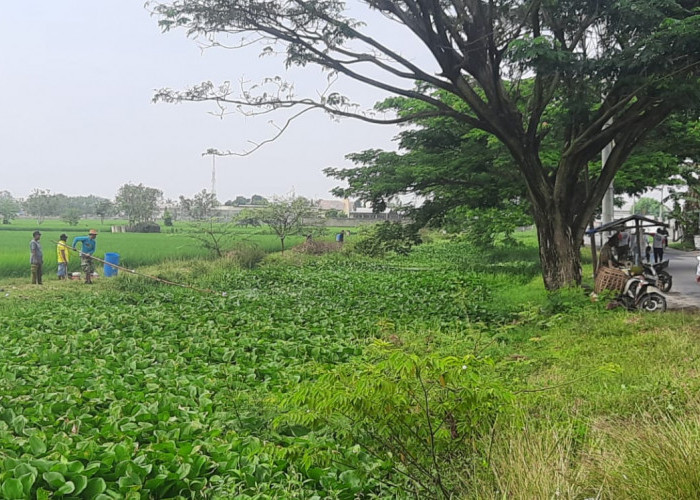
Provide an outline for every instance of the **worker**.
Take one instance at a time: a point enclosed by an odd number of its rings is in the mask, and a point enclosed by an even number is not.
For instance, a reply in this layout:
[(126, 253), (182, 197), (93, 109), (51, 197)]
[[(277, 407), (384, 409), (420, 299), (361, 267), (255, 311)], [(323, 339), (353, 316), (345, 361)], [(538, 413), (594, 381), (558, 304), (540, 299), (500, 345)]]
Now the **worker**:
[(81, 267), (85, 275), (85, 284), (92, 284), (92, 277), (94, 273), (94, 263), (93, 258), (96, 248), (96, 239), (98, 232), (92, 228), (88, 233), (88, 236), (79, 236), (74, 238), (72, 246), (75, 251), (78, 243), (81, 243), (80, 258), (81, 256)]

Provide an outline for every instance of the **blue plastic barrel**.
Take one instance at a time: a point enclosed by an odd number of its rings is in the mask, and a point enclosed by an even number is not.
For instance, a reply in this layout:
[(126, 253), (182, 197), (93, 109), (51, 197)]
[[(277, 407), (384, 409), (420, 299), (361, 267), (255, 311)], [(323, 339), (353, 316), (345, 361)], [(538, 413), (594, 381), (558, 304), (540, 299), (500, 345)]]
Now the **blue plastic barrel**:
[(106, 264), (104, 266), (104, 276), (109, 277), (116, 276), (118, 272), (117, 268), (111, 265), (109, 265), (106, 263), (117, 265), (119, 265), (119, 253), (105, 253), (105, 259)]

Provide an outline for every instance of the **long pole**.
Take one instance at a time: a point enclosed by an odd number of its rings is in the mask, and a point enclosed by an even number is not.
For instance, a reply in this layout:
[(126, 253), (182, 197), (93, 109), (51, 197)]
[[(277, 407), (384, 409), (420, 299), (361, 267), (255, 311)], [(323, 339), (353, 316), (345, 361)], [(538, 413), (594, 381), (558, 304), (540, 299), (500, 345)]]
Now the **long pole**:
[[(113, 263), (108, 262), (95, 256), (90, 256), (90, 258), (102, 263), (129, 273), (157, 281), (166, 284), (195, 290), (204, 293), (212, 293), (223, 296), (227, 296), (227, 292), (218, 292), (214, 290), (201, 288), (190, 285), (173, 282), (165, 279), (137, 272), (137, 271), (123, 267)], [(68, 250), (78, 253), (81, 257), (87, 255), (80, 251), (69, 246), (67, 246)], [(53, 243), (58, 243), (54, 241)]]

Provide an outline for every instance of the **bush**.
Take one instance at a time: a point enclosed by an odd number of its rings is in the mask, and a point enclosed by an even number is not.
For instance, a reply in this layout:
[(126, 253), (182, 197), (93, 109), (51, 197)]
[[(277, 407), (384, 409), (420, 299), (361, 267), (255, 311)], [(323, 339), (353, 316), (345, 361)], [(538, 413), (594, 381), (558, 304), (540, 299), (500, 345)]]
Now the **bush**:
[(300, 253), (311, 255), (321, 255), (332, 252), (337, 252), (340, 248), (337, 243), (332, 242), (314, 241), (312, 240), (304, 242), (302, 245), (295, 246), (293, 250)]
[[(346, 439), (366, 450), (368, 455), (381, 461), (382, 466), (408, 478), (415, 490), (430, 498), (453, 498), (468, 488), (470, 470), (481, 465), (487, 458), (488, 450), (480, 445), (491, 433), (497, 417), (510, 401), (511, 395), (490, 376), (491, 365), (487, 360), (469, 356), (464, 357), (409, 354), (386, 343), (376, 342), (370, 362), (351, 363), (332, 368), (315, 382), (303, 385), (284, 401), (290, 411), (276, 421), (281, 426), (296, 425), (319, 431), (327, 430), (337, 439)], [(358, 464), (358, 473), (363, 464)]]
[(444, 226), (450, 233), (464, 233), (473, 244), (483, 248), (494, 247), (499, 240), (504, 246), (517, 246), (517, 241), (512, 237), (517, 227), (531, 224), (532, 220), (526, 213), (523, 206), (514, 205), (506, 209), (502, 208), (472, 209), (464, 207), (457, 208), (447, 214)]
[(237, 246), (237, 247), (231, 254), (231, 256), (236, 263), (242, 268), (247, 269), (255, 269), (262, 261), (266, 255), (265, 251), (258, 245), (251, 243), (245, 243)]
[(408, 254), (413, 246), (422, 243), (416, 227), (409, 225), (404, 226), (402, 223), (387, 221), (372, 227), (368, 235), (355, 244), (354, 250), (360, 254), (372, 257), (383, 257), (386, 253), (391, 252), (402, 255)]
[(81, 214), (79, 210), (74, 208), (71, 208), (61, 214), (61, 220), (65, 222), (71, 226), (77, 226), (80, 220)]
[(160, 225), (154, 222), (140, 222), (128, 227), (128, 232), (145, 233), (160, 233), (161, 231)]

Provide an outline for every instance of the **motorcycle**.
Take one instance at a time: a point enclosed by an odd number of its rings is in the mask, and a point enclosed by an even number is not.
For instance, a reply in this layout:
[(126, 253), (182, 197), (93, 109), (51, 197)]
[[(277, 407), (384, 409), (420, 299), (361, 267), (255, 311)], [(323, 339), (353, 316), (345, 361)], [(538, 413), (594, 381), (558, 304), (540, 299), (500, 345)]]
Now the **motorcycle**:
[(665, 293), (669, 292), (672, 286), (672, 276), (664, 269), (667, 269), (669, 264), (668, 259), (662, 262), (653, 264), (647, 263), (643, 263), (644, 275), (651, 281), (655, 282), (657, 288)]
[(667, 307), (666, 299), (660, 289), (655, 286), (655, 282), (648, 280), (646, 276), (639, 274), (629, 276), (622, 291), (617, 300), (629, 310), (637, 310), (649, 312), (662, 312), (666, 311)]

